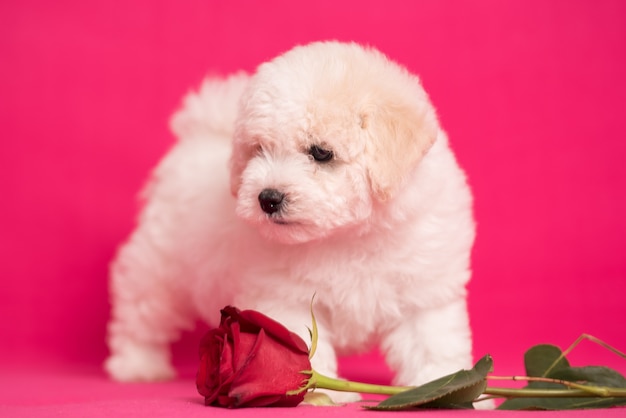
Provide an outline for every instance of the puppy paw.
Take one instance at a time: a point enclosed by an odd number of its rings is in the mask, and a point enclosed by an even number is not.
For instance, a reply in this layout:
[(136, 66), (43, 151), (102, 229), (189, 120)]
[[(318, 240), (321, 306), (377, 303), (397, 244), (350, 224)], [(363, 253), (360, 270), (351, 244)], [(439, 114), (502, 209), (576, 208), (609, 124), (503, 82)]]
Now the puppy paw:
[(165, 349), (126, 343), (122, 350), (111, 355), (105, 362), (105, 369), (110, 376), (114, 379), (123, 382), (154, 381), (169, 380), (175, 377), (176, 373), (169, 360), (169, 352)]
[(482, 410), (492, 410), (496, 408), (495, 403), (493, 399), (485, 399), (487, 400), (482, 400), (474, 403), (473, 405), (475, 409)]
[(340, 405), (359, 401), (363, 398), (357, 393), (347, 392), (343, 392), (321, 389), (317, 389), (306, 396), (304, 403), (319, 406), (327, 406)]

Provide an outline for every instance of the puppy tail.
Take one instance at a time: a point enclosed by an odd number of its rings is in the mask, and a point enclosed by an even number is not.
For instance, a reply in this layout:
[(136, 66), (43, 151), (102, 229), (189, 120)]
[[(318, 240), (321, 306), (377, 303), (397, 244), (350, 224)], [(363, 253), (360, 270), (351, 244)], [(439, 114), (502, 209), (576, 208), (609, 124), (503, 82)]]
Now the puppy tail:
[(240, 98), (248, 82), (249, 76), (242, 71), (225, 78), (206, 77), (198, 91), (192, 91), (184, 98), (182, 107), (172, 117), (170, 121), (170, 128), (177, 137), (182, 140), (193, 138), (212, 138), (215, 134), (232, 138)]

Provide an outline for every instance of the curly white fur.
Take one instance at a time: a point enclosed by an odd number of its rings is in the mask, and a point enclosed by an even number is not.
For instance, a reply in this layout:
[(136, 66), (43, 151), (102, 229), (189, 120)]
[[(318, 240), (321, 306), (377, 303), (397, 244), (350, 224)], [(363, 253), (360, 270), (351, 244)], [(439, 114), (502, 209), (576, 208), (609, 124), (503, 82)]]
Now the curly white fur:
[[(135, 231), (119, 252), (111, 274), (112, 312), (108, 338), (111, 354), (105, 368), (118, 380), (153, 380), (173, 377), (168, 345), (199, 318), (216, 325), (220, 308), (228, 304), (264, 312), (308, 340), (309, 306), (312, 296), (317, 293), (315, 308), (320, 330), (320, 343), (312, 364), (319, 372), (336, 376), (336, 354), (366, 350), (378, 344), (396, 373), (395, 384), (418, 384), (471, 365), (471, 339), (465, 298), (474, 233), (471, 194), (419, 79), (374, 50), (351, 44), (324, 42), (296, 48), (261, 66), (253, 76), (238, 74), (225, 80), (207, 79), (199, 92), (190, 94), (172, 122), (174, 132), (181, 138), (156, 169), (145, 193), (147, 201)], [(266, 213), (259, 203), (259, 194), (266, 189), (278, 190), (285, 197), (276, 213)], [(318, 163), (310, 154), (313, 146), (332, 151), (332, 160)]]

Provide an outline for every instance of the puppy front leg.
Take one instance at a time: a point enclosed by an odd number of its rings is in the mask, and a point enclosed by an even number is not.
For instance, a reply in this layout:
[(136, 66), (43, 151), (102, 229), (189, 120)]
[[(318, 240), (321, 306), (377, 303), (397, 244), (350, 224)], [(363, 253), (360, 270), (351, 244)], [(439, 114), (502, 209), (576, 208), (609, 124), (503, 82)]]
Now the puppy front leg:
[(471, 335), (466, 305), (466, 300), (459, 299), (440, 307), (417, 310), (415, 314), (406, 316), (404, 320), (386, 336), (381, 347), (386, 354), (387, 363), (395, 372), (394, 385), (420, 385), (462, 369), (472, 368), (471, 341)]
[(111, 377), (120, 381), (148, 381), (168, 379), (175, 377), (175, 372), (170, 362), (169, 343), (179, 337), (180, 329), (190, 329), (193, 324), (189, 302), (181, 290), (174, 285), (173, 278), (180, 274), (173, 265), (166, 265), (167, 258), (154, 246), (154, 241), (147, 238), (147, 232), (139, 229), (122, 248), (112, 267), (110, 284), (111, 289), (112, 317), (108, 325), (108, 342), (110, 355), (105, 364), (105, 368)]

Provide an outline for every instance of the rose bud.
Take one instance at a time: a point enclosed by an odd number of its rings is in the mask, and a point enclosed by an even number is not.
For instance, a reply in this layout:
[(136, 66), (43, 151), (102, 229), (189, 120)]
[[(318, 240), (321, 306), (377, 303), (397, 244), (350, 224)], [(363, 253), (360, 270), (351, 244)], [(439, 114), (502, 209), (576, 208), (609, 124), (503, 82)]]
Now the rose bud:
[(305, 386), (310, 375), (305, 372), (312, 370), (309, 358), (308, 347), (302, 339), (279, 323), (258, 312), (250, 310), (241, 311), (231, 306), (223, 308), (219, 327), (208, 331), (201, 341), (200, 348), (200, 364), (196, 381), (198, 392), (204, 396), (206, 404), (232, 408), (270, 406), (296, 406), (304, 399), (305, 389), (295, 394)]

